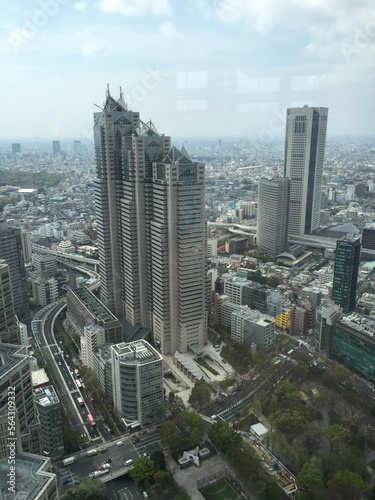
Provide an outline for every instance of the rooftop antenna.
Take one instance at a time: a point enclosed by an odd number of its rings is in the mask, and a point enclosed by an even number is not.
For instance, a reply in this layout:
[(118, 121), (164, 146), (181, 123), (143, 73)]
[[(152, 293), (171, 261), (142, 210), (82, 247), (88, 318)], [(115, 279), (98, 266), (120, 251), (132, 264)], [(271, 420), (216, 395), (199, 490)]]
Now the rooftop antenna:
[(110, 96), (109, 82), (108, 84), (107, 82), (106, 94), (106, 98), (109, 98)]
[(123, 100), (123, 91), (121, 85), (120, 88), (120, 99)]

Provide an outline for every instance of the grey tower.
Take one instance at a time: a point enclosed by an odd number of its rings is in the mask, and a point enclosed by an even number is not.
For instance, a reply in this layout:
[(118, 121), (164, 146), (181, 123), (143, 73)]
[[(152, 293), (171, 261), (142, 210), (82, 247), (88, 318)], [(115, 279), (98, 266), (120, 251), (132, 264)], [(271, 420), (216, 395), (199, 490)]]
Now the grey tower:
[(284, 176), (290, 178), (291, 183), (290, 192), (289, 223), (288, 231), (289, 235), (297, 235), (310, 234), (319, 227), (320, 205), (324, 155), (328, 113), (328, 108), (322, 107), (311, 107), (306, 106), (299, 108), (289, 108), (287, 112), (284, 167)]
[(14, 312), (20, 320), (27, 317), (29, 313), (29, 299), (26, 284), (26, 279), (22, 249), (21, 234), (21, 229), (8, 227), (6, 222), (4, 220), (0, 220), (0, 259), (4, 259), (8, 265), (12, 300)]
[(290, 179), (276, 176), (272, 178), (262, 178), (259, 180), (258, 201), (257, 243), (258, 249), (263, 253), (272, 257), (275, 257), (287, 249), (289, 199), (290, 191)]
[(207, 305), (205, 280), (206, 260), (206, 243), (204, 209), (204, 165), (192, 161), (184, 150), (180, 151), (171, 146), (170, 137), (159, 134), (150, 120), (147, 124), (141, 120), (138, 113), (129, 110), (121, 95), (119, 100), (115, 100), (108, 91), (102, 112), (94, 113), (94, 130), (97, 176), (95, 183), (95, 196), (101, 282), (101, 299), (115, 315), (125, 317), (131, 325), (139, 325), (151, 330), (155, 343), (163, 353), (185, 352), (189, 345), (197, 344), (202, 347), (206, 340)]
[(52, 146), (53, 154), (54, 156), (60, 154), (61, 152), (61, 147), (60, 142), (59, 140), (56, 140), (52, 141)]

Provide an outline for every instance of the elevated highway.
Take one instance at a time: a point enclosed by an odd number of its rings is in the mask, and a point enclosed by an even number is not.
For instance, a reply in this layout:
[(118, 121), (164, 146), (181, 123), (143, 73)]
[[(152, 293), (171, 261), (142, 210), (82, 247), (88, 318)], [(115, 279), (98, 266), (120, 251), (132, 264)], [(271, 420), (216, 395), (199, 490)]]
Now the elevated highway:
[(59, 251), (52, 250), (41, 245), (36, 244), (32, 242), (32, 251), (36, 253), (45, 254), (51, 254), (56, 256), (58, 261), (64, 263), (70, 262), (74, 262), (79, 264), (83, 264), (84, 266), (93, 268), (95, 272), (98, 272), (99, 265), (99, 261), (95, 259), (89, 258), (79, 254), (74, 254), (76, 253), (71, 254)]

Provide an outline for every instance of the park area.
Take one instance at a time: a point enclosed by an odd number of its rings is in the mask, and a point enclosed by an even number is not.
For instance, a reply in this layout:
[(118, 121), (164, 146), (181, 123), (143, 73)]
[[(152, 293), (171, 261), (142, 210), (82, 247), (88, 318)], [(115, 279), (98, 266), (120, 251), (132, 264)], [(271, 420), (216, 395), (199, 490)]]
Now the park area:
[(202, 488), (200, 491), (206, 500), (242, 500), (243, 496), (238, 492), (234, 488), (227, 479), (221, 479), (219, 481)]

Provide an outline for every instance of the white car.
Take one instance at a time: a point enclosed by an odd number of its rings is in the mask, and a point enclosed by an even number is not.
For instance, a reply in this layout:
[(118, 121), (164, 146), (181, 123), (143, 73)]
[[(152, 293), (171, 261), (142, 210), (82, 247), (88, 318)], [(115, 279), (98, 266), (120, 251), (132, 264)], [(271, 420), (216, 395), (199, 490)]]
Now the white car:
[(122, 441), (118, 441), (120, 442), (117, 442), (117, 445), (118, 447), (123, 445), (124, 443)]

